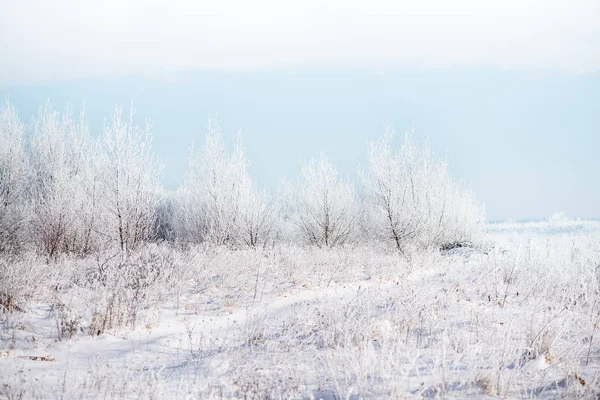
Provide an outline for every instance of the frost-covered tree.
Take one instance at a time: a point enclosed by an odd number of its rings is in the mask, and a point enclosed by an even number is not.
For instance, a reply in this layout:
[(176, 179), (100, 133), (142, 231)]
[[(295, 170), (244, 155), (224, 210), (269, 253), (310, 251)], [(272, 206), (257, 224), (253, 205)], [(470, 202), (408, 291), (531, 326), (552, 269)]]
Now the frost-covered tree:
[(184, 184), (178, 196), (180, 205), (176, 217), (179, 235), (187, 241), (195, 243), (206, 242), (218, 245), (236, 246), (241, 245), (256, 246), (267, 239), (273, 224), (273, 207), (266, 193), (255, 188), (249, 175), (248, 166), (243, 147), (239, 138), (234, 150), (230, 153), (224, 143), (220, 126), (215, 120), (209, 119), (208, 130), (202, 149), (191, 148), (189, 166)]
[(208, 129), (203, 146), (199, 149), (193, 146), (190, 152), (188, 169), (183, 187), (180, 194), (181, 204), (179, 215), (180, 235), (185, 237), (187, 241), (195, 243), (207, 242), (219, 245), (231, 244), (236, 234), (236, 224), (239, 212), (240, 186), (239, 182), (240, 168), (240, 152), (236, 156), (230, 156), (222, 140), (222, 132), (217, 122), (211, 119), (208, 123)]
[(317, 160), (314, 159), (302, 167), (301, 176), (289, 195), (289, 204), (290, 219), (299, 238), (307, 244), (323, 247), (331, 247), (347, 243), (354, 240), (357, 230), (359, 211), (357, 196), (353, 185), (340, 178), (336, 169), (325, 156)]
[(368, 154), (368, 168), (363, 178), (367, 212), (367, 230), (370, 235), (391, 243), (401, 252), (408, 243), (420, 246), (437, 246), (449, 243), (471, 240), (478, 230), (484, 218), (483, 208), (476, 200), (470, 191), (452, 180), (446, 160), (435, 158), (432, 154), (427, 143), (419, 145), (413, 140), (410, 134), (406, 134), (403, 142), (397, 150), (394, 146), (394, 131), (388, 126), (383, 137), (371, 144)]
[(97, 202), (99, 195), (97, 172), (98, 149), (95, 141), (91, 139), (83, 111), (77, 124), (74, 119), (72, 113), (68, 110), (62, 113), (56, 110), (49, 103), (39, 109), (38, 113), (34, 119), (32, 135), (30, 143), (32, 172), (31, 192), (33, 208), (32, 230), (38, 247), (48, 255), (53, 256), (60, 252), (83, 254), (91, 252), (99, 247), (101, 239), (98, 234), (98, 215), (99, 210)]
[(160, 182), (162, 174), (162, 165), (154, 156), (151, 146), (151, 125), (149, 121), (141, 128), (133, 124), (134, 108), (130, 109), (128, 120), (122, 120), (122, 108), (117, 106), (109, 122), (105, 124), (102, 140), (103, 152), (99, 172), (100, 187), (102, 195), (99, 200), (102, 206), (102, 233), (126, 255), (144, 242), (154, 238), (156, 226), (156, 217), (162, 194)]
[(244, 244), (250, 247), (256, 247), (267, 242), (271, 236), (276, 223), (276, 203), (272, 201), (266, 191), (255, 188), (248, 174), (246, 174), (242, 183), (241, 194), (241, 213), (238, 225), (237, 234), (238, 243)]
[(25, 231), (27, 227), (27, 213), (28, 209), (27, 188), (29, 173), (28, 156), (25, 149), (24, 126), (20, 119), (14, 106), (6, 99), (0, 107), (0, 252), (17, 250), (25, 239)]

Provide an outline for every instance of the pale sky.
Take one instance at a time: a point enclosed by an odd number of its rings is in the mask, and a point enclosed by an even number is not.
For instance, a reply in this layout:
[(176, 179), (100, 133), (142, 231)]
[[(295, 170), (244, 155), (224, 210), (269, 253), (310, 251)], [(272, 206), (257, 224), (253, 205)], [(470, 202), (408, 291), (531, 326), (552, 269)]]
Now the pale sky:
[(7, 93), (27, 122), (40, 104), (50, 99), (59, 109), (68, 104), (77, 109), (85, 103), (93, 132), (97, 134), (116, 103), (126, 107), (134, 100), (140, 124), (147, 117), (154, 119), (155, 152), (166, 163), (164, 186), (175, 189), (185, 172), (189, 146), (204, 137), (208, 115), (219, 116), (230, 141), (242, 129), (253, 176), (258, 183), (274, 191), (282, 178), (295, 178), (303, 162), (324, 152), (344, 174), (357, 178), (357, 168), (364, 165), (368, 143), (382, 133), (385, 121), (394, 124), (399, 134), (414, 127), (419, 138), (429, 137), (435, 152), (448, 155), (454, 177), (470, 185), (487, 207), (489, 219), (545, 218), (555, 212), (565, 212), (569, 217), (600, 218), (600, 1), (409, 1), (305, 1), (286, 4), (281, 1), (213, 1), (165, 2), (136, 0), (82, 1), (0, 0), (0, 95)]
[(122, 0), (85, 1), (73, 0), (1, 0), (0, 20), (0, 83), (9, 83), (94, 77), (127, 73), (152, 73), (184, 69), (218, 69), (239, 70), (273, 68), (322, 67), (386, 68), (409, 65), (417, 67), (490, 66), (512, 69), (555, 69), (577, 72), (597, 71), (600, 67), (600, 0), (506, 0), (493, 2), (476, 0), (374, 1), (330, 1), (308, 0), (289, 2), (274, 0), (242, 1), (168, 1)]

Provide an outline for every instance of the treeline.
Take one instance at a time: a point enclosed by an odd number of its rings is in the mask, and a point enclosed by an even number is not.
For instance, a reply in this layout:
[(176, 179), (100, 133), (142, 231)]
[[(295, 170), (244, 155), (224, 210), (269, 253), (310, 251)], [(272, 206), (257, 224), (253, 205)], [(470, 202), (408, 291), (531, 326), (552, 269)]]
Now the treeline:
[(105, 123), (102, 134), (95, 137), (91, 134), (83, 112), (77, 119), (71, 111), (58, 112), (49, 104), (42, 106), (29, 124), (22, 122), (14, 106), (6, 99), (0, 108), (0, 253), (17, 253), (32, 249), (49, 257), (66, 254), (83, 256), (113, 249), (127, 255), (144, 243), (160, 241), (181, 245), (205, 243), (233, 248), (269, 246), (284, 242), (311, 246), (328, 247), (367, 242), (402, 251), (415, 247), (439, 247), (474, 240), (484, 219), (483, 208), (470, 191), (451, 178), (446, 160), (434, 157), (427, 144), (418, 144), (407, 134), (399, 146), (395, 146), (393, 131), (388, 127), (383, 136), (368, 147), (366, 170), (360, 172), (360, 183), (356, 185), (341, 176), (324, 155), (307, 163), (296, 181), (282, 185), (276, 197), (256, 186), (250, 176), (248, 162), (240, 139), (232, 150), (226, 147), (219, 124), (210, 119), (203, 147), (190, 149), (188, 169), (182, 186), (174, 192), (167, 192), (161, 186), (162, 166), (151, 150), (151, 123), (141, 127), (133, 123), (133, 108), (125, 117), (119, 106)]

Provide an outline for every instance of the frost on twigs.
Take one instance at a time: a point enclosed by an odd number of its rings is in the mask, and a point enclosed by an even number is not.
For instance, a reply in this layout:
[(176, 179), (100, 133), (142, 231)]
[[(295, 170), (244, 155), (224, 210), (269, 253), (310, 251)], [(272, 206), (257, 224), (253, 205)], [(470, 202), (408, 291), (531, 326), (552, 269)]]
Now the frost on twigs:
[(17, 111), (7, 98), (0, 106), (0, 253), (14, 252), (22, 249), (27, 241), (28, 215), (29, 209), (27, 187), (30, 171), (28, 156), (26, 151), (25, 132), (25, 125), (20, 121)]
[(207, 243), (232, 247), (257, 247), (265, 244), (271, 236), (275, 222), (275, 204), (264, 190), (258, 189), (252, 181), (248, 170), (249, 164), (246, 158), (240, 134), (233, 151), (229, 151), (223, 139), (223, 133), (217, 120), (209, 119), (208, 130), (201, 148), (192, 147), (190, 151), (189, 165), (184, 183), (176, 194), (175, 209), (173, 215), (175, 232), (179, 240), (190, 243)]
[(10, 104), (0, 110), (0, 140), (11, 145), (0, 148), (0, 398), (405, 398), (409, 397), (594, 398), (600, 391), (600, 226), (597, 221), (566, 220), (562, 217), (524, 224), (483, 224), (483, 208), (468, 189), (451, 179), (447, 162), (408, 135), (396, 146), (391, 129), (371, 146), (359, 186), (341, 175), (325, 155), (302, 166), (300, 176), (275, 197), (255, 186), (241, 141), (229, 149), (218, 124), (211, 119), (203, 145), (191, 151), (188, 171), (180, 190), (166, 194), (160, 186), (161, 165), (152, 154), (150, 124), (140, 128), (117, 108), (100, 137), (89, 132), (83, 116), (76, 121), (70, 112), (42, 106), (28, 131)]
[(363, 187), (365, 199), (366, 229), (373, 237), (388, 243), (402, 252), (408, 244), (414, 244), (420, 247), (446, 247), (453, 243), (464, 243), (476, 240), (485, 218), (482, 205), (476, 200), (472, 192), (451, 178), (447, 161), (434, 155), (431, 151), (428, 143), (420, 144), (413, 139), (412, 134), (406, 133), (400, 147), (395, 147), (395, 133), (388, 125), (384, 135), (369, 146), (367, 168), (363, 173)]
[(39, 261), (35, 255), (28, 253), (17, 257), (13, 255), (0, 253), (0, 312), (5, 311), (26, 311), (33, 300), (41, 295), (44, 279), (44, 274), (43, 263)]
[(359, 201), (353, 184), (338, 176), (338, 172), (325, 156), (321, 155), (320, 159), (313, 159), (302, 167), (301, 176), (295, 185), (289, 185), (286, 189), (286, 216), (289, 221), (294, 239), (301, 243), (321, 247), (333, 247), (355, 242), (359, 235), (358, 223), (360, 214)]

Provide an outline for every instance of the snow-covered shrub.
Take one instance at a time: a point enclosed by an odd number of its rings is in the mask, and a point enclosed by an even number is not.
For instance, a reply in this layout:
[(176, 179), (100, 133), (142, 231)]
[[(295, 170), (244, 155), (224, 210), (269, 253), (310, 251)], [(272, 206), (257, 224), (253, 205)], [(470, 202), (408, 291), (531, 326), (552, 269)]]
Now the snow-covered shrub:
[(43, 298), (44, 287), (44, 265), (33, 253), (25, 253), (18, 256), (10, 254), (0, 253), (0, 310), (9, 311), (17, 310), (22, 311), (26, 310), (31, 301), (36, 298)]
[(420, 145), (407, 133), (400, 147), (394, 147), (394, 131), (388, 126), (382, 138), (372, 143), (368, 153), (368, 167), (363, 176), (364, 192), (367, 216), (365, 226), (368, 235), (389, 243), (402, 252), (409, 243), (424, 247), (433, 246), (440, 247), (448, 243), (462, 243), (476, 239), (484, 219), (484, 209), (471, 192), (451, 178), (446, 160), (434, 157), (427, 143)]
[(51, 304), (56, 318), (59, 338), (69, 338), (78, 332), (83, 332), (95, 335), (123, 327), (134, 328), (138, 320), (145, 317), (145, 313), (167, 300), (177, 299), (189, 286), (193, 271), (190, 267), (192, 261), (188, 255), (170, 246), (151, 244), (147, 244), (124, 256), (119, 249), (111, 249), (85, 258), (63, 255), (44, 266), (46, 280), (42, 282), (38, 281), (34, 286), (35, 290), (44, 294), (41, 298)]
[(138, 319), (139, 313), (170, 298), (177, 297), (186, 284), (190, 276), (190, 272), (181, 255), (170, 247), (150, 244), (137, 249), (126, 258), (118, 257), (109, 257), (90, 265), (90, 269), (85, 271), (86, 279), (83, 284), (83, 288), (88, 289), (97, 300), (94, 305), (92, 318), (89, 324), (89, 333), (94, 334), (101, 333), (109, 329), (127, 326), (134, 328)]
[(77, 313), (76, 309), (72, 308), (61, 302), (55, 302), (53, 306), (56, 318), (57, 336), (58, 340), (73, 338), (79, 331), (83, 329), (81, 325), (81, 316)]

